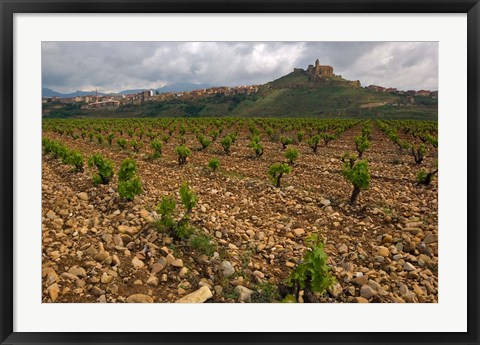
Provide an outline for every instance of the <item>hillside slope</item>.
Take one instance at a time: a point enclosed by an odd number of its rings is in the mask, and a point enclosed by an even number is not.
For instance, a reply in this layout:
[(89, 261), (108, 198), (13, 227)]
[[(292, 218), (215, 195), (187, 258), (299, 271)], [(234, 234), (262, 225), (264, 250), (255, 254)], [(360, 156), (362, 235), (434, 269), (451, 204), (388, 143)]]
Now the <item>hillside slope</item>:
[(49, 117), (180, 117), (187, 116), (198, 117), (202, 116), (215, 117), (330, 117), (355, 118), (388, 118), (437, 120), (438, 102), (429, 98), (428, 103), (420, 97), (414, 97), (414, 103), (405, 96), (371, 90), (360, 87), (352, 87), (352, 82), (337, 76), (326, 79), (319, 83), (313, 83), (308, 80), (308, 76), (300, 71), (296, 71), (261, 86), (258, 93), (250, 95), (240, 95), (228, 96), (219, 94), (195, 99), (176, 99), (139, 105), (126, 105), (114, 110), (78, 111), (72, 112), (55, 110), (44, 109), (44, 116)]

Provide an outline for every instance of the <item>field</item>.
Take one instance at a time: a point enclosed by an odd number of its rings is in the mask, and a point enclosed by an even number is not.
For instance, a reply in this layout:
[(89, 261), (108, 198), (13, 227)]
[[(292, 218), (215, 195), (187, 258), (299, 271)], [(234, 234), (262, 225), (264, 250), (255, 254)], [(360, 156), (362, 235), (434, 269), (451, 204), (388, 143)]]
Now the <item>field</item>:
[(312, 119), (165, 118), (160, 119), (80, 119), (43, 121), (42, 232), (43, 302), (173, 302), (177, 301), (238, 302), (438, 302), (438, 245), (437, 122), (423, 121)]

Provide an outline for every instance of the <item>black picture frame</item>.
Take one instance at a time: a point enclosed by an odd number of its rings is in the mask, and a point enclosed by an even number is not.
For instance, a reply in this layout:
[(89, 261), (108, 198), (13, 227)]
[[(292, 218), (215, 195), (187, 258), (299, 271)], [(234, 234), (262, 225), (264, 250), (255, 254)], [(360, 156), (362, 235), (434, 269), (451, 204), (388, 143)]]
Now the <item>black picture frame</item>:
[[(478, 0), (316, 0), (248, 0), (244, 1), (208, 0), (193, 1), (131, 0), (110, 1), (22, 0), (0, 0), (1, 22), (1, 90), (0, 95), (1, 113), (0, 200), (1, 241), (0, 262), (0, 341), (4, 344), (245, 344), (283, 343), (287, 344), (479, 344), (479, 306), (478, 291), (479, 285), (479, 202), (479, 109), (479, 28), (480, 6)], [(244, 13), (415, 13), (467, 13), (468, 68), (468, 128), (467, 132), (468, 152), (468, 195), (467, 199), (468, 225), (468, 311), (468, 331), (464, 333), (297, 333), (290, 332), (282, 333), (136, 333), (23, 333), (13, 332), (13, 230), (13, 182), (15, 178), (13, 168), (14, 151), (13, 142), (13, 37), (14, 33), (13, 18), (15, 13), (238, 13)]]

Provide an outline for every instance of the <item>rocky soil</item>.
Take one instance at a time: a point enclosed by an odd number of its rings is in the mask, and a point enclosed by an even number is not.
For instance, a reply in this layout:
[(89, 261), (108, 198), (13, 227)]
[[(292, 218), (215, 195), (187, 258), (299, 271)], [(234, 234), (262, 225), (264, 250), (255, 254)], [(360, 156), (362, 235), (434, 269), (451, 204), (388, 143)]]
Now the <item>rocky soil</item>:
[[(42, 192), (42, 232), (43, 302), (273, 302), (279, 299), (270, 289), (281, 284), (304, 255), (306, 237), (315, 232), (323, 239), (333, 273), (338, 283), (324, 295), (318, 297), (318, 302), (393, 302), (397, 303), (438, 302), (438, 250), (437, 179), (429, 187), (416, 184), (416, 175), (419, 169), (412, 157), (401, 151), (374, 125), (370, 148), (363, 156), (369, 160), (372, 178), (370, 189), (361, 193), (356, 206), (347, 204), (352, 188), (341, 175), (342, 163), (339, 159), (345, 151), (355, 152), (353, 137), (361, 133), (361, 125), (348, 130), (327, 146), (321, 145), (316, 156), (305, 143), (294, 145), (301, 153), (291, 175), (284, 176), (282, 188), (274, 188), (268, 180), (266, 172), (270, 164), (284, 159), (281, 145), (262, 138), (265, 148), (265, 156), (256, 160), (248, 146), (247, 132), (241, 133), (232, 148), (232, 156), (226, 156), (217, 142), (205, 151), (194, 150), (200, 146), (193, 135), (188, 136), (187, 145), (194, 149), (187, 165), (179, 167), (174, 152), (175, 140), (164, 146), (164, 156), (154, 161), (148, 159), (148, 140), (136, 158), (145, 192), (130, 202), (121, 200), (116, 191), (116, 178), (108, 185), (95, 186), (92, 182), (93, 169), (87, 168), (81, 173), (72, 172), (71, 166), (63, 165), (60, 160), (44, 156)], [(155, 207), (163, 195), (171, 195), (179, 201), (178, 189), (183, 181), (188, 181), (200, 200), (191, 215), (191, 223), (200, 231), (213, 236), (217, 249), (212, 256), (200, 255), (189, 246), (155, 230), (152, 224), (157, 217)], [(48, 131), (44, 136), (62, 141), (67, 147), (78, 149), (87, 157), (98, 151), (114, 161), (117, 167), (130, 154), (115, 147), (62, 137)], [(221, 160), (221, 170), (212, 173), (205, 165), (213, 156)], [(431, 148), (422, 166), (430, 167), (435, 164), (437, 153)], [(177, 218), (183, 215), (178, 207)]]

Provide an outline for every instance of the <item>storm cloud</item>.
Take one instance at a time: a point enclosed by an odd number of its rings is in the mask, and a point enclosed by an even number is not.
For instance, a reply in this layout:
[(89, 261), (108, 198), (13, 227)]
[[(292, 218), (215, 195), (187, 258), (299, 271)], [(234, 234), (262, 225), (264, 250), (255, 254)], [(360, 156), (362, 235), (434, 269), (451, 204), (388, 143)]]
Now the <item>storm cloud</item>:
[(116, 92), (128, 89), (149, 88), (156, 88), (175, 83), (202, 83), (214, 86), (228, 86), (260, 84), (276, 79), (292, 71), (294, 67), (306, 68), (318, 58), (320, 63), (333, 66), (334, 72), (350, 80), (360, 80), (363, 86), (373, 84), (401, 89), (418, 89), (438, 90), (438, 42), (432, 42), (42, 42), (42, 86), (64, 93), (80, 90), (98, 90), (104, 92)]

